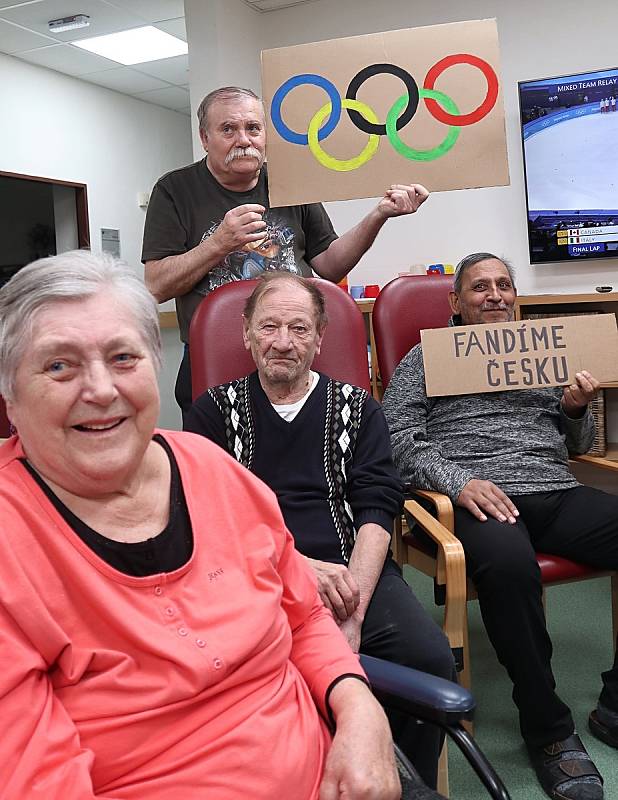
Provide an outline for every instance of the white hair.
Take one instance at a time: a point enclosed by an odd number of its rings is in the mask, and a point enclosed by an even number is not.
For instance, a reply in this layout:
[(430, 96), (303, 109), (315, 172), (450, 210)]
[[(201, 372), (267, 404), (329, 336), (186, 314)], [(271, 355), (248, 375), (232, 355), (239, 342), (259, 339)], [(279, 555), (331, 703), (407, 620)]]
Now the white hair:
[(59, 302), (90, 297), (104, 290), (110, 292), (134, 314), (138, 330), (151, 355), (156, 371), (161, 367), (161, 344), (156, 301), (137, 274), (125, 263), (107, 254), (95, 255), (87, 251), (70, 251), (65, 253), (35, 261), (19, 270), (0, 290), (0, 393), (9, 401), (13, 400), (16, 370), (31, 339), (36, 315), (41, 310)]

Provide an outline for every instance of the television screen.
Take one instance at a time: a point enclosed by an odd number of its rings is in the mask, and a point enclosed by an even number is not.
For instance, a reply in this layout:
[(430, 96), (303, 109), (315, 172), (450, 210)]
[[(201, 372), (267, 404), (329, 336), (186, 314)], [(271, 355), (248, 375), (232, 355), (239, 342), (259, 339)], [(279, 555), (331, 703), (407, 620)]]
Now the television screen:
[(531, 81), (519, 82), (519, 95), (527, 198), (529, 243), (531, 263), (536, 263), (618, 257), (618, 68)]

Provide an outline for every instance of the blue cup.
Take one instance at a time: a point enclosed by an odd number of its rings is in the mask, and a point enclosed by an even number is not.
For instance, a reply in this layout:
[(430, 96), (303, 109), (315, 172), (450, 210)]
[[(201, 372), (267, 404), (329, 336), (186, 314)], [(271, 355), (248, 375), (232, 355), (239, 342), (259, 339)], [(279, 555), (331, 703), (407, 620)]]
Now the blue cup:
[(364, 297), (364, 293), (365, 287), (362, 285), (353, 285), (349, 287), (350, 294), (354, 300), (362, 299)]

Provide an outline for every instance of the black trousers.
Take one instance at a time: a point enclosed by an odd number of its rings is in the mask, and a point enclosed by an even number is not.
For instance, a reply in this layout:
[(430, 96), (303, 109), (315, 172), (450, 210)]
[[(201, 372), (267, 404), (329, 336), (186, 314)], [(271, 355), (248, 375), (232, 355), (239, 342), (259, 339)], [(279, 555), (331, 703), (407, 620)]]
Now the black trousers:
[[(399, 566), (388, 557), (366, 613), (361, 633), (360, 649), (362, 653), (414, 668), (450, 680), (456, 680), (455, 665), (448, 641), (440, 628), (429, 616), (403, 578)], [(436, 726), (419, 723), (400, 712), (387, 710), (394, 739), (404, 753), (412, 763), (425, 783), (432, 788), (436, 788), (438, 759), (443, 739), (441, 732)]]
[[(517, 524), (501, 523), (493, 519), (483, 522), (478, 521), (465, 509), (455, 507), (455, 532), (464, 547), (467, 571), (477, 589), (482, 617), (491, 643), (513, 682), (513, 698), (519, 710), (521, 734), (528, 744), (540, 747), (565, 738), (573, 732), (574, 724), (570, 711), (557, 695), (551, 666), (552, 646), (547, 630), (542, 602), (542, 588), (540, 572), (534, 550), (562, 556), (602, 569), (618, 569), (618, 497), (589, 487), (580, 486), (568, 490), (513, 496), (513, 500), (520, 513)], [(618, 712), (618, 659), (603, 675), (602, 704)]]

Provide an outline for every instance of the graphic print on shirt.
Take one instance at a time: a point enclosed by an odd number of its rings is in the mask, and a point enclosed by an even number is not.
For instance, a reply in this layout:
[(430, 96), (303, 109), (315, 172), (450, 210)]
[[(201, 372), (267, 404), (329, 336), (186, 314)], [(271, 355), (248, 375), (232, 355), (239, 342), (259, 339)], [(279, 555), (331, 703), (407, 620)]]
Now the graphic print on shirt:
[[(276, 214), (268, 210), (263, 216), (266, 226), (263, 239), (245, 244), (242, 249), (229, 254), (194, 287), (195, 291), (204, 296), (214, 289), (226, 283), (258, 277), (261, 272), (268, 270), (280, 270), (301, 274), (296, 264), (294, 253), (294, 244), (295, 232)], [(218, 228), (223, 220), (219, 220), (211, 225), (201, 238), (201, 243), (209, 238)]]

